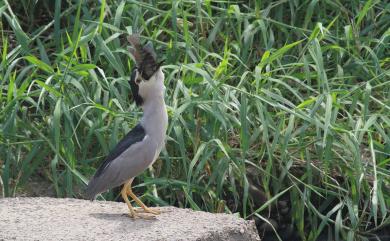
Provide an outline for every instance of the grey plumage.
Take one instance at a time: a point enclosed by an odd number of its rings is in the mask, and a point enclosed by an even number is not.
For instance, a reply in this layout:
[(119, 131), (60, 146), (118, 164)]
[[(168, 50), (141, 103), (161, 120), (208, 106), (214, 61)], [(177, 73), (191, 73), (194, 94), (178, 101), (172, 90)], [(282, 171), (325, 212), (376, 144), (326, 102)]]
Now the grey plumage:
[(123, 184), (128, 182), (141, 173), (156, 160), (164, 145), (168, 119), (167, 113), (163, 96), (164, 92), (164, 75), (157, 63), (154, 51), (151, 47), (142, 47), (137, 36), (130, 36), (129, 41), (133, 46), (132, 53), (138, 66), (133, 71), (130, 82), (134, 100), (142, 107), (144, 114), (139, 124), (122, 139), (102, 164), (88, 185), (86, 192), (86, 198), (90, 199), (94, 199), (96, 195), (109, 189)]
[[(90, 199), (94, 199), (97, 194), (103, 192), (108, 189), (120, 185), (124, 182), (117, 176), (112, 175), (111, 180), (106, 180), (107, 178), (101, 177), (105, 172), (107, 177), (109, 170), (105, 170), (112, 164), (115, 159), (125, 157), (125, 152), (131, 147), (138, 148), (134, 145), (141, 142), (145, 139), (146, 135), (145, 131), (141, 124), (138, 124), (122, 139), (110, 153), (105, 160), (98, 169), (92, 179), (89, 183), (86, 192), (86, 198)], [(115, 181), (114, 177), (119, 179)], [(115, 168), (115, 166), (111, 168)]]
[(86, 194), (86, 198), (90, 199), (94, 199), (96, 195), (116, 186), (120, 186), (130, 178), (138, 175), (146, 169), (154, 160), (154, 158), (157, 153), (157, 145), (153, 141), (150, 136), (146, 135), (143, 140), (132, 145), (127, 149), (123, 152), (116, 158), (107, 166), (105, 168), (100, 175), (92, 179), (88, 186)]

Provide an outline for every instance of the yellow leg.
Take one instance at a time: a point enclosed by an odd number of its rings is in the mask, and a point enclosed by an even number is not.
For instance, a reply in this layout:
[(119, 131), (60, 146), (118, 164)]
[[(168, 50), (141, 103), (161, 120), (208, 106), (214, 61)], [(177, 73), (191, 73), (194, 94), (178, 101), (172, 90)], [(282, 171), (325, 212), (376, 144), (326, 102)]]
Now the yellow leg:
[(121, 191), (121, 194), (123, 199), (126, 203), (128, 207), (130, 212), (129, 215), (130, 217), (135, 218), (137, 217), (137, 215), (134, 208), (133, 207), (130, 202), (127, 195), (127, 191), (130, 185), (132, 180), (131, 180), (127, 182), (126, 182), (123, 187)]
[(129, 200), (127, 195), (128, 193), (129, 188), (131, 188), (132, 179), (129, 180), (129, 181), (125, 183), (121, 191), (122, 198), (123, 198), (126, 203), (128, 207), (130, 212), (129, 215), (132, 218), (140, 218), (149, 219), (153, 219), (153, 217), (147, 215), (137, 214), (136, 210), (131, 204)]
[(161, 213), (161, 211), (154, 209), (152, 209), (146, 206), (132, 191), (131, 185), (132, 181), (131, 179), (127, 188), (127, 195), (131, 196), (131, 197), (145, 212), (150, 213), (156, 215), (162, 214)]

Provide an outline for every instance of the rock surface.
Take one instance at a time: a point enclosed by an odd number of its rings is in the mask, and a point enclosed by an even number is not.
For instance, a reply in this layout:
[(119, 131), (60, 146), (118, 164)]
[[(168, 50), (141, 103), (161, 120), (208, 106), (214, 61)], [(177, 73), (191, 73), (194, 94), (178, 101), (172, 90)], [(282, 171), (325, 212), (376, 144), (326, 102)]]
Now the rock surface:
[(84, 200), (74, 199), (34, 198), (5, 198), (0, 200), (0, 240), (104, 240), (171, 241), (176, 240), (195, 241), (230, 241), (237, 240), (241, 241), (260, 240), (253, 222), (246, 221), (232, 215), (222, 214), (214, 214), (171, 207), (160, 208), (163, 213), (152, 219), (132, 219), (127, 215), (128, 209), (124, 203), (97, 201), (92, 202)]

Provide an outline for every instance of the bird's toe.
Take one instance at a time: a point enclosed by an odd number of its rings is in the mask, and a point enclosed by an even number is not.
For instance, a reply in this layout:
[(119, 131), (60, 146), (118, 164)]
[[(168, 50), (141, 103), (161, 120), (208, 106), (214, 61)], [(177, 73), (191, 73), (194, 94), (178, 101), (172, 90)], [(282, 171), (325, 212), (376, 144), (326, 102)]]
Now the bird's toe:
[(133, 213), (128, 213), (128, 216), (132, 219), (140, 219), (151, 220), (156, 219), (156, 216), (154, 215), (149, 215), (144, 213), (142, 214), (143, 213), (138, 213), (138, 211), (135, 212), (137, 213), (131, 214)]
[(162, 210), (158, 208), (151, 208), (147, 207), (145, 208), (135, 208), (135, 211), (138, 213), (149, 213), (151, 214), (158, 215), (162, 213)]

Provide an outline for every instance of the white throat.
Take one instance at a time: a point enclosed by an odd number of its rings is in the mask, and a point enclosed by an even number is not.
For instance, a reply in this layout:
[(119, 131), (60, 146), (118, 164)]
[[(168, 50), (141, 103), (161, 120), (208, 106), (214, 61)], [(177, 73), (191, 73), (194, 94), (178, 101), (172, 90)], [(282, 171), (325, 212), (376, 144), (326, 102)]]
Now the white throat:
[(163, 71), (159, 70), (147, 81), (142, 81), (139, 86), (139, 93), (143, 100), (142, 108), (143, 110), (143, 116), (141, 120), (141, 124), (144, 128), (146, 132), (156, 143), (159, 147), (160, 151), (164, 145), (167, 127), (168, 125), (168, 117), (164, 99), (164, 95), (165, 87), (163, 82), (164, 80), (164, 76)]

